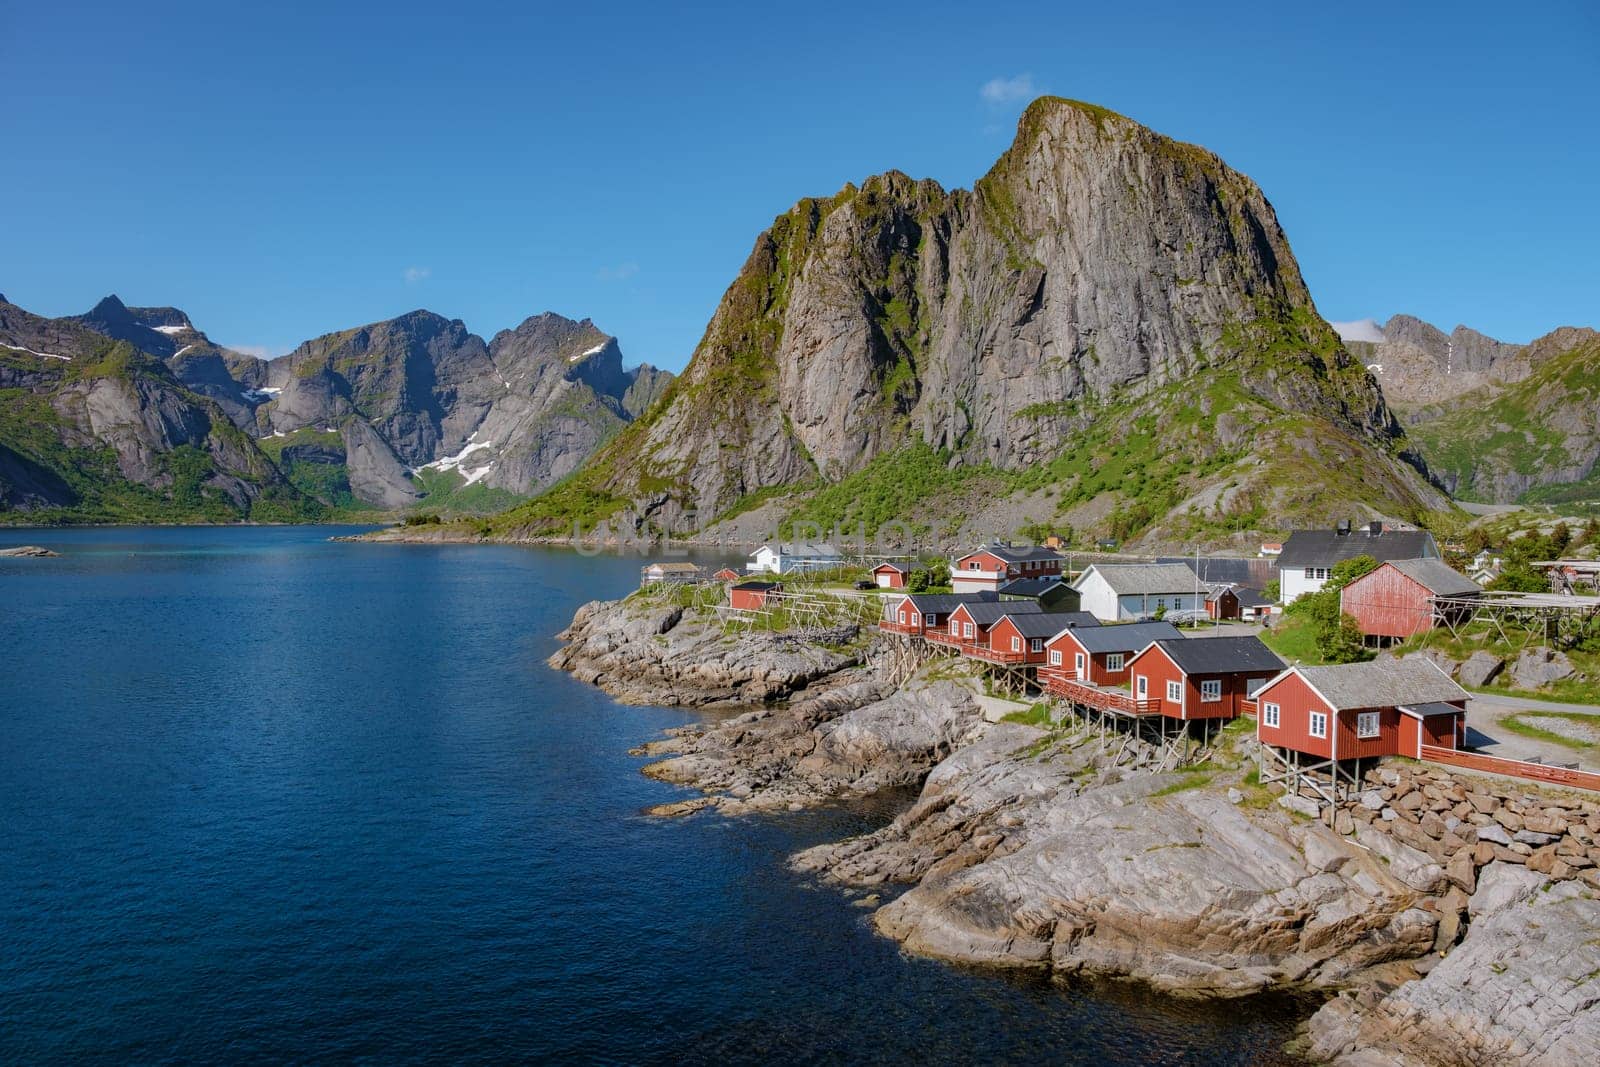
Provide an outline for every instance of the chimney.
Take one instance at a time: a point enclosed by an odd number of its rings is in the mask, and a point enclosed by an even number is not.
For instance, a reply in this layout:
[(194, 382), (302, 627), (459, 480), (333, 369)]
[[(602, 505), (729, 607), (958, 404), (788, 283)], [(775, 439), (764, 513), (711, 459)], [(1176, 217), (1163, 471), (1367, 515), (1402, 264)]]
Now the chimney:
[(1337, 522), (1335, 529), (1336, 536), (1343, 537), (1348, 536), (1351, 531), (1351, 522), (1347, 519), (1342, 519)]
[(1384, 531), (1384, 527), (1381, 520), (1372, 520), (1368, 525), (1368, 536), (1375, 537), (1381, 536)]

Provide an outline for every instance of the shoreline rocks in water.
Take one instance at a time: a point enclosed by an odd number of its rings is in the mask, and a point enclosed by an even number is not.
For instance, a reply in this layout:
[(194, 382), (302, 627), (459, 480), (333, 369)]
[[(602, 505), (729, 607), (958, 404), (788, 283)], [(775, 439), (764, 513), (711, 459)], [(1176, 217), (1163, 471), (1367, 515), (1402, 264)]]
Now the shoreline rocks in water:
[(22, 557), (31, 558), (58, 557), (60, 553), (38, 546), (27, 545), (11, 547), (0, 548), (0, 557)]
[[(916, 799), (889, 824), (869, 834), (808, 849), (790, 860), (794, 869), (853, 891), (908, 887), (874, 904), (873, 924), (912, 952), (961, 963), (1135, 979), (1180, 994), (1237, 996), (1274, 988), (1340, 992), (1309, 1023), (1306, 1042), (1317, 1056), (1346, 1063), (1562, 1062), (1569, 1051), (1592, 1046), (1600, 1015), (1600, 904), (1587, 867), (1590, 801), (1509, 796), (1522, 788), (1434, 769), (1380, 768), (1370, 788), (1327, 824), (1288, 809), (1253, 776), (1253, 734), (1242, 727), (1223, 731), (1197, 765), (1162, 771), (1153, 747), (1063, 724), (985, 720), (972, 684), (940, 661), (901, 681), (908, 664), (884, 642), (863, 636), (829, 647), (766, 632), (726, 634), (707, 616), (632, 597), (581, 608), (552, 663), (627, 700), (688, 705), (761, 702), (765, 705), (727, 720), (678, 728), (636, 751), (654, 759), (644, 772), (705, 794), (654, 809), (660, 815), (791, 810), (837, 798), (921, 787)], [(1477, 835), (1521, 818), (1551, 832), (1564, 804), (1566, 836), (1501, 851)], [(1526, 959), (1518, 956), (1518, 927), (1540, 923)], [(1545, 973), (1566, 983), (1544, 994)]]

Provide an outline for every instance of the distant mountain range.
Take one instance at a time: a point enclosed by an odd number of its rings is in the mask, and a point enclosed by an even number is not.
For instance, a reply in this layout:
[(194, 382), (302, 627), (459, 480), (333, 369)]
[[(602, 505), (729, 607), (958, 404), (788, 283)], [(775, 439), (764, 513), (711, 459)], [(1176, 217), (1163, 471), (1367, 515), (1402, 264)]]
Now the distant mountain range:
[(1375, 339), (1346, 341), (1347, 346), (1368, 365), (1438, 481), (1460, 499), (1486, 502), (1567, 503), (1600, 501), (1600, 333), (1588, 328), (1562, 327), (1524, 345), (1499, 341), (1460, 325), (1448, 334), (1419, 319), (1401, 314), (1381, 325), (1361, 323), (1358, 335)]
[(425, 310), (316, 338), (277, 360), (263, 360), (215, 345), (177, 308), (128, 307), (112, 295), (83, 315), (48, 320), (0, 299), (0, 520), (167, 521), (317, 518), (364, 509), (489, 511), (558, 482), (659, 396), (673, 376), (649, 366), (624, 370), (617, 341), (588, 322), (545, 313), (485, 341), (457, 322)]

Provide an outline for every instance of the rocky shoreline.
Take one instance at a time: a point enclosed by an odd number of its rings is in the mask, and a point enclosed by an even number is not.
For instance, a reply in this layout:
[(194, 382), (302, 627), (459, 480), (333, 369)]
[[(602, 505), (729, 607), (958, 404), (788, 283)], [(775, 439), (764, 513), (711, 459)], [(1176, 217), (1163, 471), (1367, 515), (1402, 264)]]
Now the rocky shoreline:
[(815, 803), (897, 789), (921, 790), (905, 812), (874, 833), (809, 849), (791, 859), (795, 870), (868, 897), (876, 928), (912, 952), (966, 964), (1132, 979), (1184, 996), (1237, 996), (1268, 990), (1303, 990), (1330, 998), (1307, 1025), (1303, 1053), (1346, 1064), (1564, 1063), (1600, 1042), (1600, 852), (1590, 858), (1600, 804), (1453, 772), (1381, 768), (1365, 793), (1333, 819), (1317, 820), (1255, 781), (1252, 732), (1233, 727), (1187, 767), (1162, 770), (1151, 747), (1039, 718), (992, 722), (973, 683), (944, 661), (920, 663), (896, 642), (848, 630), (804, 635), (725, 631), (713, 617), (637, 596), (580, 608), (551, 663), (627, 702), (698, 706), (758, 706), (725, 720), (681, 728), (639, 749), (651, 776), (698, 789), (702, 795), (656, 808), (658, 815), (796, 810)]

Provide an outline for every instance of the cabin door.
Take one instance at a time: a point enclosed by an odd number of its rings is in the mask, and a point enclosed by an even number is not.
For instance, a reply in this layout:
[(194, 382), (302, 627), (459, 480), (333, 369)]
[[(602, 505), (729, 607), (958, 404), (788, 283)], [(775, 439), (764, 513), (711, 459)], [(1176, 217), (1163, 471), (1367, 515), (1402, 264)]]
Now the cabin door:
[(1146, 698), (1148, 689), (1146, 676), (1140, 675), (1135, 678), (1136, 684), (1136, 695), (1138, 699), (1142, 700)]
[(1086, 663), (1086, 657), (1082, 652), (1075, 655), (1075, 666), (1076, 676), (1079, 681), (1088, 681)]

